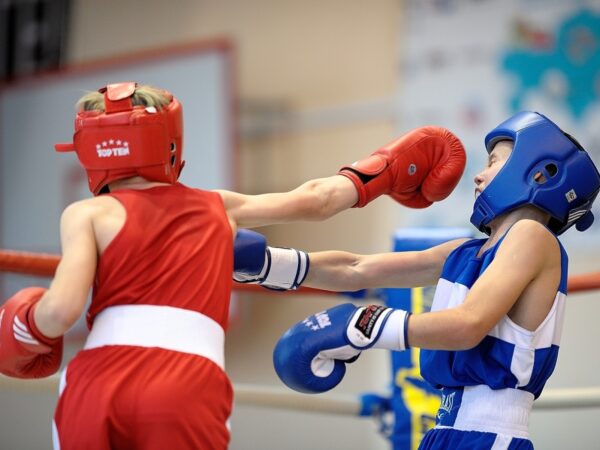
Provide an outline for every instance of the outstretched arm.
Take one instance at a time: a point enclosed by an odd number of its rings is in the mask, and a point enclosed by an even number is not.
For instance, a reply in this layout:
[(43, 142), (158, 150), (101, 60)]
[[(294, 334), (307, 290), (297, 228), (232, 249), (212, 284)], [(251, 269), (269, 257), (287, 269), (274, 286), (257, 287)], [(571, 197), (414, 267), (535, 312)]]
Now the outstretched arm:
[(302, 220), (323, 220), (345, 209), (352, 207), (362, 207), (381, 195), (388, 195), (406, 207), (423, 208), (448, 196), (461, 178), (465, 164), (465, 153), (461, 142), (448, 130), (438, 127), (429, 126), (416, 129), (380, 148), (368, 157), (341, 168), (337, 176), (309, 181), (298, 188), (286, 193), (268, 194), (252, 196), (220, 190), (232, 227), (251, 227)]
[(451, 251), (462, 243), (464, 239), (450, 241), (423, 251), (386, 253), (367, 255), (362, 255), (339, 251), (318, 252), (309, 254), (300, 250), (267, 246), (266, 238), (259, 233), (251, 230), (239, 229), (234, 244), (234, 280), (241, 282), (257, 283), (269, 288), (282, 289), (295, 289), (301, 285), (332, 291), (353, 291), (368, 288), (426, 286), (436, 284), (445, 260)]
[(353, 206), (358, 200), (358, 194), (354, 185), (348, 178), (336, 175), (331, 177), (312, 180), (291, 191), (282, 193), (272, 193), (257, 195), (247, 195), (229, 191), (219, 191), (230, 219), (239, 227), (253, 228), (265, 225), (304, 220), (309, 221), (317, 221), (324, 220), (340, 212)]
[(326, 290), (339, 291), (353, 291), (361, 289), (387, 287), (392, 288), (403, 287), (426, 286), (434, 285), (439, 278), (443, 264), (449, 253), (465, 240), (461, 239), (447, 242), (423, 251), (417, 251), (386, 253), (367, 255), (361, 255), (339, 251), (330, 251), (309, 253), (310, 263), (310, 269), (303, 285)]

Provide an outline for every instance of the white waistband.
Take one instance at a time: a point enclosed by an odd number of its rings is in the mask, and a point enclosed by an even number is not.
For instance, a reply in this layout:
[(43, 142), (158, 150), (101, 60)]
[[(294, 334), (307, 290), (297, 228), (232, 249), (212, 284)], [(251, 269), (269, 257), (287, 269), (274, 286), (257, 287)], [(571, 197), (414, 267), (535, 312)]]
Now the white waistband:
[(97, 315), (83, 349), (91, 349), (111, 345), (120, 345), (146, 347), (155, 347), (203, 356), (224, 369), (224, 330), (216, 321), (198, 312), (167, 306), (141, 305), (121, 305), (107, 308)]
[[(493, 390), (485, 385), (464, 387), (454, 423), (451, 427), (459, 430), (488, 432), (508, 435), (525, 439), (529, 438), (529, 418), (535, 396), (529, 392), (512, 388)], [(440, 412), (444, 410), (444, 405), (452, 404), (452, 400), (446, 400), (443, 396)], [(443, 393), (451, 396), (454, 391), (444, 389)], [(438, 425), (437, 428), (448, 428), (448, 426)]]

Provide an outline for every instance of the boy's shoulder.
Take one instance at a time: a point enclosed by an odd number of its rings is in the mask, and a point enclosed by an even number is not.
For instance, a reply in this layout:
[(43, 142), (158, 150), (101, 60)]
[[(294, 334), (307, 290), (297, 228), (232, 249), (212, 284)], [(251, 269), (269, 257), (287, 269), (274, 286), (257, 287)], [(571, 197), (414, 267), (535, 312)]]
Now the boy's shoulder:
[(116, 199), (108, 195), (100, 195), (75, 201), (68, 205), (63, 211), (62, 216), (63, 220), (66, 218), (72, 218), (76, 216), (89, 218), (110, 208), (114, 208), (115, 204), (120, 204)]
[(545, 225), (536, 220), (528, 219), (523, 219), (516, 222), (508, 231), (500, 243), (498, 251), (502, 248), (512, 253), (518, 252), (519, 253), (529, 254), (531, 258), (547, 258), (550, 260), (558, 259), (563, 250), (556, 234)]
[(539, 239), (557, 241), (557, 237), (555, 233), (550, 230), (546, 225), (536, 220), (530, 219), (521, 219), (511, 226), (511, 227), (506, 234), (506, 238), (517, 239)]

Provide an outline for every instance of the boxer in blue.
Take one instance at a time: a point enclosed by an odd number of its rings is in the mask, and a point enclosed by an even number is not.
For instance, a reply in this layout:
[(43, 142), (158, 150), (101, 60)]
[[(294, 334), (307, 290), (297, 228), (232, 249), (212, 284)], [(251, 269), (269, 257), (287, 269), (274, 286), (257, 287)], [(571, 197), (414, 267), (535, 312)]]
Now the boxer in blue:
[(565, 307), (568, 257), (557, 237), (573, 225), (582, 232), (594, 222), (591, 207), (600, 187), (600, 176), (588, 153), (570, 136), (542, 114), (522, 111), (504, 122), (487, 134), (485, 144), (489, 156), (487, 166), (474, 178), (476, 198), (470, 222), (489, 236), (484, 239), (454, 240), (424, 251), (361, 255), (333, 250), (308, 254), (294, 249), (288, 258), (272, 257), (282, 250), (268, 247), (263, 237), (250, 231), (239, 232), (236, 244), (236, 280), (281, 289), (292, 289), (302, 285), (334, 291), (345, 291), (379, 287), (407, 287), (437, 285), (431, 312), (420, 314), (374, 305), (359, 307), (346, 303), (316, 314), (293, 326), (281, 337), (274, 351), (274, 367), (285, 385), (300, 392), (315, 393), (331, 389), (343, 379), (346, 363), (355, 360), (364, 349), (379, 348), (400, 351), (412, 345), (421, 349), (421, 375), (443, 393), (435, 428), (426, 434), (420, 449), (533, 449), (528, 433), (528, 421), (533, 402), (539, 396), (556, 365)]

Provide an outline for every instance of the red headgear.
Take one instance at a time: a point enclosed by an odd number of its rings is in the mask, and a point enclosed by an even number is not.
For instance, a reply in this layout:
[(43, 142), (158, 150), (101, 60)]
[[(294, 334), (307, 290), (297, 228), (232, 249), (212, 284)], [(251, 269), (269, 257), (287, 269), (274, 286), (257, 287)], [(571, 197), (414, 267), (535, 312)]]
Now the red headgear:
[(96, 196), (109, 183), (115, 180), (138, 175), (148, 180), (171, 183), (176, 183), (184, 164), (182, 157), (182, 144), (183, 128), (182, 107), (176, 98), (166, 91), (170, 103), (161, 109), (150, 107), (132, 105), (132, 100), (137, 84), (132, 82), (109, 84), (98, 91), (104, 94), (105, 111), (80, 111), (75, 118), (73, 144), (56, 144), (55, 149), (59, 152), (75, 151), (81, 164), (87, 172), (90, 191)]

